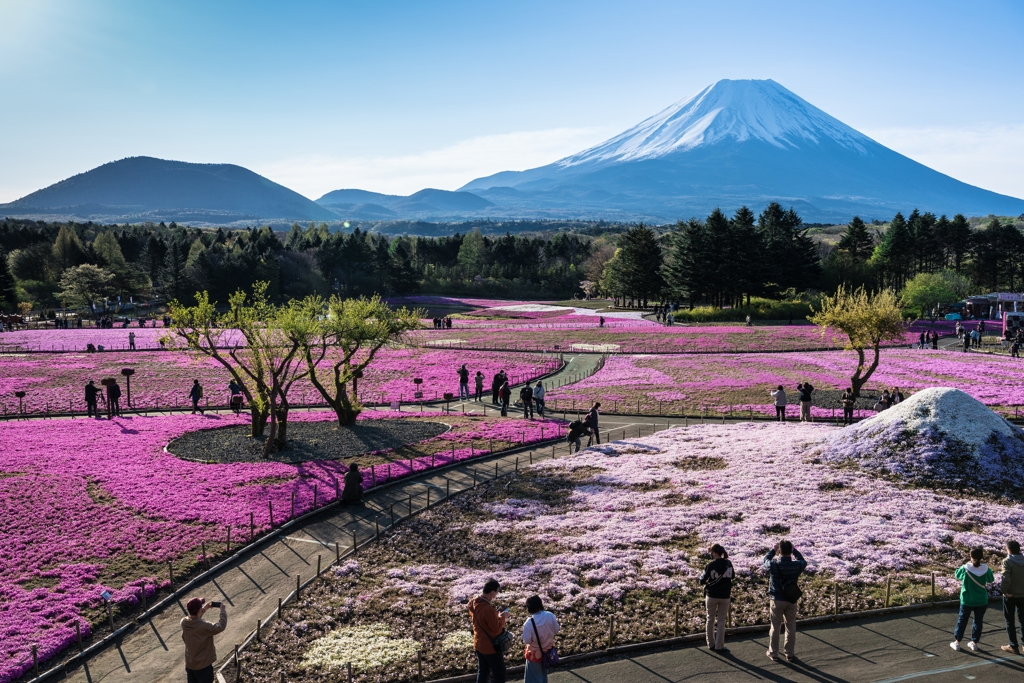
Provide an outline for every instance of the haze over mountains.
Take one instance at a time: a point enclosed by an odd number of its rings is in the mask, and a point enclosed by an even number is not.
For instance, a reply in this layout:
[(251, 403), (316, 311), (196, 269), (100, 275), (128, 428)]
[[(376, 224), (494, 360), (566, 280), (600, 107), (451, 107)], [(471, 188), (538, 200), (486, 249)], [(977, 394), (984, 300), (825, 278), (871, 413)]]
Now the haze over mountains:
[(243, 167), (227, 164), (199, 164), (138, 157), (112, 162), (0, 206), (0, 215), (107, 222), (174, 220), (199, 224), (350, 220), (448, 220), (482, 218), (570, 218), (667, 222), (707, 214), (717, 206), (729, 212), (745, 204), (756, 211), (772, 200), (795, 208), (806, 220), (847, 222), (855, 213), (866, 219), (884, 219), (913, 208), (940, 213), (1019, 215), (1024, 212), (1024, 200), (988, 191), (951, 178), (895, 152), (823, 112), (772, 80), (721, 80), (601, 144), (545, 166), (524, 171), (507, 171), (471, 181), (455, 192), (427, 188), (407, 197), (350, 189), (331, 191), (314, 202)]

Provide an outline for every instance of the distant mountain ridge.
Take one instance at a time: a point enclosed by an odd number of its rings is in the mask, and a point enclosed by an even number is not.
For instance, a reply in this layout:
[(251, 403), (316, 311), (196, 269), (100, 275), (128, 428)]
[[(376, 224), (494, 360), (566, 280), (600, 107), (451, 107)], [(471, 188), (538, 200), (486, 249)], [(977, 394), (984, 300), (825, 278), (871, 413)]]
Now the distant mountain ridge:
[(403, 218), (414, 217), (418, 218), (479, 215), (495, 204), (475, 194), (463, 191), (450, 191), (427, 188), (408, 196), (390, 195), (355, 189), (343, 189), (330, 192), (318, 199), (317, 203), (332, 210), (341, 217), (356, 219)]
[(512, 210), (555, 213), (571, 210), (582, 216), (642, 213), (670, 219), (701, 215), (719, 206), (728, 211), (743, 205), (757, 207), (774, 200), (793, 206), (810, 219), (847, 221), (855, 212), (867, 218), (889, 218), (896, 211), (915, 207), (940, 213), (1018, 214), (1024, 211), (1024, 200), (984, 190), (946, 176), (887, 148), (822, 111), (772, 80), (722, 80), (679, 102), (601, 144), (541, 167), (519, 172), (507, 171), (471, 181), (459, 189), (476, 193)]
[(8, 204), (0, 205), (0, 215), (68, 215), (101, 220), (184, 220), (218, 222), (268, 219), (337, 220), (336, 214), (303, 196), (247, 169), (233, 164), (202, 164), (143, 157), (131, 157), (103, 165), (54, 184)]

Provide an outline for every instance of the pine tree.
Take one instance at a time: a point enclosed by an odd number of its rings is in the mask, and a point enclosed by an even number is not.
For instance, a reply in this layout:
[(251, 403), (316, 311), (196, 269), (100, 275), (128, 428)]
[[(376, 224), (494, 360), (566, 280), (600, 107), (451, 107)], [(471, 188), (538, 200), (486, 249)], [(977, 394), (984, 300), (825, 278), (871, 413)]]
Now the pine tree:
[(17, 307), (16, 282), (8, 264), (7, 254), (0, 248), (0, 310), (14, 311)]
[(628, 230), (620, 236), (618, 257), (620, 261), (618, 277), (621, 283), (623, 293), (639, 302), (640, 306), (646, 307), (649, 299), (659, 295), (664, 285), (661, 274), (663, 259), (662, 251), (654, 232), (642, 224)]
[(955, 272), (959, 274), (971, 247), (972, 230), (968, 221), (962, 214), (956, 214), (950, 224), (945, 242), (944, 249), (952, 263)]
[(875, 256), (879, 264), (884, 270), (891, 286), (895, 289), (902, 289), (909, 276), (914, 256), (914, 238), (902, 214), (898, 212), (894, 217), (877, 250)]
[(874, 247), (874, 242), (863, 220), (855, 216), (848, 225), (837, 245), (838, 249), (846, 251), (855, 262), (864, 261), (871, 257)]

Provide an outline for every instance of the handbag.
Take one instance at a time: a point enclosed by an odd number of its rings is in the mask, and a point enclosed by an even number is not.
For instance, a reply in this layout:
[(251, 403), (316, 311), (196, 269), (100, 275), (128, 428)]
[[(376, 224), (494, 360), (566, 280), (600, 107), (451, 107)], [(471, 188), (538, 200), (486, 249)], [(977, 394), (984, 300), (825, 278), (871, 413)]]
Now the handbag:
[(495, 638), (492, 638), (488, 635), (497, 653), (504, 654), (510, 649), (513, 641), (513, 635), (507, 629), (503, 629), (501, 634)]
[(542, 650), (541, 640), (533, 616), (530, 621), (536, 636), (539, 650), (541, 648), (541, 664), (543, 669), (548, 670), (556, 666), (559, 662), (559, 657), (556, 646), (552, 645), (550, 649), (546, 651)]

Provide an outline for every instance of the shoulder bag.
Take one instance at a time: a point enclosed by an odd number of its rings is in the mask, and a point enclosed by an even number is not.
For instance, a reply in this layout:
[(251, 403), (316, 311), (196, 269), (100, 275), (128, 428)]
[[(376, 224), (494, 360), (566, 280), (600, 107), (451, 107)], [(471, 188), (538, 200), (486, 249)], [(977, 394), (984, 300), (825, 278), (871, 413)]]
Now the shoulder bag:
[(550, 649), (546, 651), (543, 650), (540, 637), (533, 616), (530, 621), (536, 636), (539, 650), (541, 648), (541, 664), (543, 669), (548, 670), (556, 666), (559, 662), (559, 657), (556, 646), (552, 645)]

